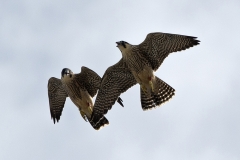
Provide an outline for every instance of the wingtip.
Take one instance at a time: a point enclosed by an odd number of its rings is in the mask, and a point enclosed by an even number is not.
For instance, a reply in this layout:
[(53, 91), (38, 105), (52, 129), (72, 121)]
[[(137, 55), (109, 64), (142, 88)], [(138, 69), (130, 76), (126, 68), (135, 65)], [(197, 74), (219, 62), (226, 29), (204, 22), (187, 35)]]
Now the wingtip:
[(201, 41), (196, 39), (195, 42), (196, 45), (200, 44)]
[(51, 115), (51, 119), (52, 119), (54, 124), (59, 122), (60, 118), (60, 117), (61, 116), (57, 117), (53, 115)]
[(109, 124), (109, 122), (101, 126), (96, 128), (97, 127), (93, 128), (98, 131), (105, 127), (106, 126), (110, 125)]
[(105, 118), (107, 117), (101, 116), (97, 115), (99, 116), (95, 116), (91, 117), (90, 121), (89, 121), (92, 126), (95, 130), (98, 130), (108, 125), (109, 125), (109, 121)]
[(199, 37), (192, 37), (193, 42), (192, 40), (193, 44), (194, 45), (199, 45), (201, 41), (197, 39)]
[(124, 107), (123, 102), (122, 104), (123, 100), (119, 97), (118, 96), (117, 102), (123, 107)]

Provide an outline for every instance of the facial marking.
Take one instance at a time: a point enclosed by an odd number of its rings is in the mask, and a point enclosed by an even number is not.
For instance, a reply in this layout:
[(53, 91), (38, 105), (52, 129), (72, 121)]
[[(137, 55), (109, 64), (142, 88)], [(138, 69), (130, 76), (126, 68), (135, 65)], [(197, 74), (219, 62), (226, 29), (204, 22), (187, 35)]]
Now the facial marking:
[(126, 47), (125, 41), (120, 41), (121, 44), (125, 49)]
[(71, 70), (67, 68), (64, 68), (62, 71), (61, 75), (62, 75), (63, 78), (66, 74), (66, 76), (69, 75), (70, 79), (72, 77)]
[(120, 42), (115, 42), (117, 43), (117, 47), (122, 46), (125, 48), (127, 47), (126, 44), (129, 44), (127, 42), (123, 41), (118, 41)]

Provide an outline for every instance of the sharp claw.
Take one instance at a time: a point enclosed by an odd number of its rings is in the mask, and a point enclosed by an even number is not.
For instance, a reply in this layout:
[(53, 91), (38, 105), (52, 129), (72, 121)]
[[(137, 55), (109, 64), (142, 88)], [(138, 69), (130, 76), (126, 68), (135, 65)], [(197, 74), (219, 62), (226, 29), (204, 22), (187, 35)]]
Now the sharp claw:
[(123, 100), (119, 97), (118, 96), (117, 102), (123, 107), (124, 107), (123, 102), (122, 104)]
[(141, 89), (143, 90), (146, 95), (147, 95), (147, 88), (145, 86), (141, 85)]
[(124, 101), (120, 98), (122, 97), (118, 97), (118, 100), (122, 102)]
[(88, 107), (89, 112), (92, 113), (92, 108), (90, 107)]
[(84, 112), (80, 111), (80, 113), (83, 119), (87, 122), (88, 122), (87, 118)]
[(152, 81), (149, 81), (149, 83), (151, 87), (152, 92), (154, 92), (154, 89)]
[(88, 121), (88, 120), (85, 114), (84, 119), (87, 123)]

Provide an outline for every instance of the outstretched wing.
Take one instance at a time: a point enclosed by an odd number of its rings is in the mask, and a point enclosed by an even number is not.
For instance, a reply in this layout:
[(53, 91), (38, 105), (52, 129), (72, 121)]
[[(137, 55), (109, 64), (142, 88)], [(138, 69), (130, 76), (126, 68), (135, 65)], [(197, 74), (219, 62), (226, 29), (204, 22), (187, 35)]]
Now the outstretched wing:
[(97, 73), (90, 69), (86, 67), (82, 66), (81, 69), (81, 73), (77, 74), (74, 74), (77, 76), (75, 77), (77, 82), (81, 87), (81, 88), (85, 88), (91, 96), (92, 97), (94, 97), (96, 94), (100, 86), (101, 80), (101, 78)]
[(53, 119), (54, 125), (56, 120), (58, 122), (62, 113), (63, 108), (66, 100), (66, 96), (67, 98), (68, 96), (63, 87), (61, 80), (54, 77), (51, 77), (48, 81), (48, 93), (50, 109), (51, 118)]
[(200, 41), (195, 39), (198, 37), (195, 37), (189, 36), (174, 34), (157, 32), (155, 33), (149, 33), (144, 41), (140, 44), (139, 43), (139, 48), (142, 54), (145, 56), (152, 66), (152, 69), (156, 71), (160, 66), (164, 60), (170, 53), (184, 50), (199, 44)]
[(137, 83), (129, 68), (128, 69), (123, 59), (122, 58), (119, 62), (112, 66), (107, 69), (102, 79), (101, 85), (96, 98), (92, 116), (91, 120), (95, 121), (100, 120), (103, 116), (105, 114), (110, 110), (120, 95), (120, 94), (124, 92)]

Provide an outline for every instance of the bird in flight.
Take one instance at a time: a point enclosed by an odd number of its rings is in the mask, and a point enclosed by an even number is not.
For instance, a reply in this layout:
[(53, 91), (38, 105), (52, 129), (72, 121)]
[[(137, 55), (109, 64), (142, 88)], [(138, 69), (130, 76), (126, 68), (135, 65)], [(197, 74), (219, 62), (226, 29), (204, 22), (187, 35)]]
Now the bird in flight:
[(61, 79), (55, 78), (56, 77), (51, 77), (48, 82), (48, 93), (50, 109), (51, 118), (52, 118), (54, 123), (59, 121), (67, 97), (69, 97), (73, 103), (77, 106), (79, 110), (81, 115), (85, 121), (89, 121), (93, 128), (97, 130), (104, 126), (105, 125), (109, 124), (108, 120), (103, 116), (97, 122), (91, 121), (90, 120), (92, 114), (93, 108), (93, 103), (92, 96), (93, 98), (96, 94), (100, 86), (101, 81), (101, 77), (96, 73), (90, 69), (86, 67), (82, 66), (84, 67), (81, 67), (81, 72), (78, 74), (74, 74), (70, 69), (66, 68), (63, 69), (61, 73)]
[(200, 41), (195, 37), (183, 35), (166, 33), (157, 32), (155, 33), (149, 33), (145, 39), (141, 44), (137, 45), (133, 45), (127, 42), (123, 41), (116, 42), (118, 47), (122, 54), (122, 58), (119, 62), (112, 66), (107, 69), (103, 77), (99, 91), (96, 99), (92, 116), (90, 121), (98, 122), (107, 112), (112, 106), (120, 95), (122, 93), (137, 83), (140, 85), (140, 91), (142, 110), (148, 110), (160, 105), (169, 100), (174, 96), (175, 89), (159, 78), (153, 74), (160, 66), (164, 60), (170, 53), (184, 50), (199, 44)]

